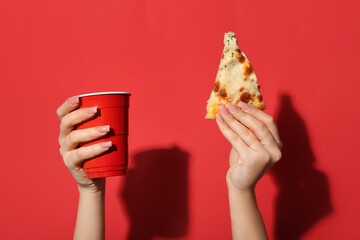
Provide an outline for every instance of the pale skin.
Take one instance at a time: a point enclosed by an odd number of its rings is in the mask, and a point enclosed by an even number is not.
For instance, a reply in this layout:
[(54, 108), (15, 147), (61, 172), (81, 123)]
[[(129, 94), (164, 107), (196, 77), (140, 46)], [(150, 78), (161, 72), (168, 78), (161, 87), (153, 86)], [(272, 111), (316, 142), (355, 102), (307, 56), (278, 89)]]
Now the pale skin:
[(229, 161), (230, 167), (226, 176), (228, 191), (230, 209), (231, 225), (233, 239), (238, 240), (242, 239), (257, 240), (269, 239), (259, 210), (256, 202), (255, 191), (255, 185), (259, 180), (271, 166), (281, 159), (281, 147), (282, 145), (276, 125), (273, 118), (269, 115), (247, 104), (240, 102), (238, 108), (230, 103), (225, 106), (220, 106), (220, 113), (216, 114), (216, 119), (219, 129), (232, 146), (230, 153)]
[[(265, 113), (247, 104), (240, 102), (238, 107), (231, 104), (222, 105), (216, 119), (219, 129), (232, 146), (230, 153), (230, 167), (226, 176), (228, 190), (232, 233), (233, 239), (268, 239), (265, 227), (260, 213), (258, 209), (254, 190), (256, 184), (269, 168), (281, 158), (281, 143), (276, 125), (272, 117)], [(96, 156), (108, 150), (111, 146), (111, 142), (105, 142), (78, 148), (79, 143), (94, 140), (105, 135), (109, 132), (110, 126), (102, 126), (79, 130), (74, 129), (76, 125), (93, 117), (97, 111), (96, 106), (89, 108), (79, 109), (79, 98), (75, 96), (68, 99), (56, 110), (60, 121), (60, 132), (59, 137), (60, 153), (67, 167), (78, 185), (79, 193), (79, 200), (77, 218), (74, 233), (74, 239), (80, 239), (98, 240), (105, 239), (105, 211), (104, 207), (105, 199), (105, 178), (88, 179), (82, 165), (85, 160)]]
[(109, 130), (109, 126), (102, 126), (79, 130), (75, 130), (75, 125), (93, 117), (97, 111), (96, 106), (91, 108), (77, 109), (79, 106), (79, 98), (76, 96), (67, 100), (58, 108), (57, 112), (60, 122), (60, 132), (59, 136), (60, 152), (65, 164), (74, 178), (78, 185), (79, 193), (79, 198), (77, 218), (73, 239), (78, 240), (86, 239), (91, 240), (98, 240), (105, 239), (105, 211), (104, 207), (105, 199), (105, 178), (92, 179), (88, 179), (82, 165), (83, 161), (103, 153), (111, 147), (111, 142), (100, 143), (85, 147), (77, 148), (79, 143), (93, 140), (105, 135)]

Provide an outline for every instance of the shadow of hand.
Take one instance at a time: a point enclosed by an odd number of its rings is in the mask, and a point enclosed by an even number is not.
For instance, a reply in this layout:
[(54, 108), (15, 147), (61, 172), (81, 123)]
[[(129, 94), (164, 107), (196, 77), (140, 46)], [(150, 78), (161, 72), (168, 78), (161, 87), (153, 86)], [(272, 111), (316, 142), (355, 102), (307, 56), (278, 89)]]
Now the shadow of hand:
[(307, 130), (304, 122), (294, 108), (291, 101), (291, 97), (284, 94), (281, 98), (282, 105), (277, 119), (280, 133), (284, 146), (282, 151), (283, 157), (281, 161), (273, 167), (271, 171), (279, 188), (279, 194), (276, 200), (276, 220), (275, 225), (276, 239), (281, 240), (289, 240), (298, 239), (318, 221), (323, 217), (332, 211), (332, 207), (328, 180), (326, 175), (314, 167), (315, 157), (309, 142)]

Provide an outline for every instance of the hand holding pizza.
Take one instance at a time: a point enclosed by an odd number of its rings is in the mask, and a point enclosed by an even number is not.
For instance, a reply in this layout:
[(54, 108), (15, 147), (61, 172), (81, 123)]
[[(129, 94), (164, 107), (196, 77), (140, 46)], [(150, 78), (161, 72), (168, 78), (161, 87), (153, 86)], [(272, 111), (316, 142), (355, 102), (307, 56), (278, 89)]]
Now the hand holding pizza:
[(239, 102), (239, 108), (230, 103), (220, 106), (220, 112), (216, 116), (217, 123), (221, 131), (227, 140), (231, 143), (232, 147), (230, 154), (230, 166), (226, 178), (229, 190), (253, 190), (258, 181), (273, 164), (280, 160), (281, 156), (281, 148), (282, 144), (279, 135), (277, 127), (272, 117), (258, 109), (243, 102)]
[[(226, 177), (228, 188), (230, 212), (232, 231), (232, 236), (234, 240), (243, 239), (268, 239), (265, 227), (259, 210), (256, 202), (255, 189), (256, 184), (269, 168), (281, 158), (281, 143), (276, 125), (272, 117), (260, 110), (267, 109), (259, 90), (260, 86), (257, 82), (257, 78), (254, 72), (252, 65), (245, 55), (240, 49), (237, 43), (235, 33), (229, 32), (224, 35), (224, 48), (214, 86), (207, 104), (205, 119), (216, 119), (219, 128), (227, 140), (231, 143), (232, 147), (230, 154), (230, 167), (227, 173)], [(236, 107), (237, 104), (240, 108)]]

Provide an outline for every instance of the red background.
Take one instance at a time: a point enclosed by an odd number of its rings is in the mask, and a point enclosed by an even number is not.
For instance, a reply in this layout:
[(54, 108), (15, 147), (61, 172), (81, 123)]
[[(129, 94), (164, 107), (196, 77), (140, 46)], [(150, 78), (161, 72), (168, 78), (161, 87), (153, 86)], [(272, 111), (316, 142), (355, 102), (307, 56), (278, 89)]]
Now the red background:
[(130, 235), (135, 239), (230, 239), (231, 234), (225, 176), (228, 165), (229, 144), (221, 135), (214, 121), (204, 120), (206, 103), (213, 85), (223, 46), (223, 33), (230, 30), (237, 33), (239, 46), (253, 63), (269, 113), (277, 119), (284, 144), (284, 158), (259, 183), (257, 189), (258, 202), (271, 239), (360, 239), (358, 228), (359, 204), (359, 112), (356, 106), (358, 101), (360, 52), (359, 4), (356, 0), (331, 1), (327, 0), (279, 1), (165, 1), (3, 1), (0, 8), (1, 140), (1, 190), (0, 239), (71, 239), (74, 228), (78, 197), (76, 185), (61, 159), (57, 140), (59, 125), (55, 110), (68, 97), (84, 93), (102, 91), (127, 91), (132, 92), (130, 114), (130, 153), (131, 169), (127, 177), (109, 178), (107, 183), (106, 208), (106, 233), (108, 239), (125, 239)]

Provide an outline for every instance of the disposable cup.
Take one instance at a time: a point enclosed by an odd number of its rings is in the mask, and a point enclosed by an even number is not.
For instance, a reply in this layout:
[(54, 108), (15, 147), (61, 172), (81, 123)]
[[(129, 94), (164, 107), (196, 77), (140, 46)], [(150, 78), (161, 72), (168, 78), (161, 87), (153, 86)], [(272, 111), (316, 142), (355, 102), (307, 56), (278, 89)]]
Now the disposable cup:
[(126, 174), (126, 171), (124, 170), (117, 170), (119, 171), (114, 170), (116, 171), (99, 172), (91, 173), (87, 173), (87, 177), (90, 179), (99, 178), (115, 176), (121, 176)]
[(126, 175), (128, 163), (128, 136), (129, 132), (128, 127), (128, 114), (130, 93), (124, 92), (100, 92), (96, 93), (84, 94), (79, 96), (80, 102), (80, 108), (83, 108), (97, 106), (98, 110), (95, 116), (91, 119), (76, 126), (77, 129), (84, 129), (97, 126), (110, 125), (110, 132), (106, 135), (96, 140), (80, 144), (79, 147), (84, 147), (101, 142), (112, 141), (112, 147), (104, 153), (91, 159), (86, 160), (83, 165), (89, 179), (95, 178)]
[(119, 166), (101, 167), (95, 168), (90, 168), (86, 169), (86, 172), (89, 173), (103, 172), (119, 170), (127, 170), (127, 166), (123, 165), (119, 165)]

